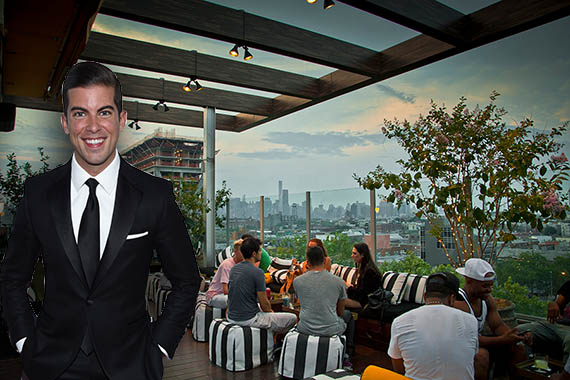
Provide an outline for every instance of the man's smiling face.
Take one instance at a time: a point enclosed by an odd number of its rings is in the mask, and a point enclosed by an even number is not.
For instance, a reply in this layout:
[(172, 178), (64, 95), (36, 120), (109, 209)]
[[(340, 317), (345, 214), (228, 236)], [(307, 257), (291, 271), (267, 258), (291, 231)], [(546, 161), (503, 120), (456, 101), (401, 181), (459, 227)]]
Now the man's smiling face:
[(115, 91), (113, 87), (102, 85), (94, 85), (87, 87), (76, 87), (68, 90), (68, 105), (67, 114), (62, 115), (62, 125), (66, 134), (70, 135), (70, 140), (75, 150), (75, 157), (80, 166), (87, 171), (90, 175), (95, 176), (105, 169), (110, 164), (114, 158), (116, 147), (120, 132), (125, 126), (127, 116), (124, 110), (120, 114), (114, 102), (114, 95)]

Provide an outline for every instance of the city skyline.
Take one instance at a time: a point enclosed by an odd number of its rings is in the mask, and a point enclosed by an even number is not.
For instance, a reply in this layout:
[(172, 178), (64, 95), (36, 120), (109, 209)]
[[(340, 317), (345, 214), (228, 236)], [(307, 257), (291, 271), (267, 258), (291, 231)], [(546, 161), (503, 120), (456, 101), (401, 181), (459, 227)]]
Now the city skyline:
[[(386, 139), (380, 131), (384, 119), (416, 120), (419, 115), (428, 113), (430, 99), (449, 108), (458, 102), (460, 96), (466, 96), (469, 107), (486, 104), (490, 93), (495, 90), (502, 94), (496, 103), (510, 112), (503, 121), (512, 126), (526, 117), (534, 118), (536, 131), (558, 126), (570, 118), (570, 50), (560, 48), (561, 41), (570, 39), (570, 18), (565, 18), (415, 70), (323, 103), (239, 134), (216, 131), (216, 184), (226, 181), (234, 196), (275, 196), (275, 185), (279, 179), (286, 183), (291, 205), (294, 196), (309, 191), (315, 193), (330, 189), (354, 189), (358, 186), (352, 174), (365, 175), (379, 164), (391, 171), (397, 171), (396, 159), (404, 158), (402, 150), (392, 141)], [(288, 2), (285, 6), (273, 1), (233, 0), (217, 0), (216, 3), (274, 19), (378, 50), (386, 48), (415, 35), (413, 31), (377, 18), (340, 3), (324, 13), (321, 7), (308, 5), (304, 0)], [(35, 162), (40, 158), (35, 148), (43, 145), (53, 168), (69, 158), (71, 147), (59, 124), (60, 115), (56, 113), (17, 109), (16, 131), (2, 134), (0, 145), (0, 169), (5, 171), (6, 155), (15, 151), (19, 160)], [(229, 44), (99, 15), (92, 30), (203, 52), (226, 58)], [(253, 50), (254, 63), (314, 76), (324, 75), (332, 69)], [(169, 129), (174, 127), (142, 122), (140, 132), (125, 128), (119, 141), (119, 151), (154, 132), (157, 127)], [(495, 1), (468, 2), (470, 1), (441, 1), (466, 14)], [(177, 135), (202, 138), (202, 129), (176, 127)], [(563, 151), (570, 158), (570, 137), (567, 132), (559, 141), (566, 144)], [(219, 87), (214, 84), (200, 81), (205, 86)]]

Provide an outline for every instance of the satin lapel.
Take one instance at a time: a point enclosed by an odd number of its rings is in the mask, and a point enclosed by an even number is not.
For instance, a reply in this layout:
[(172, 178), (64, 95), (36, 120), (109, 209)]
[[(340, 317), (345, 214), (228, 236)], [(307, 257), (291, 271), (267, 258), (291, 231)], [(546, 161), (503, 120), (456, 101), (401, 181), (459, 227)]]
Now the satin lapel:
[(94, 282), (93, 289), (97, 287), (109, 269), (119, 253), (131, 229), (137, 209), (142, 196), (139, 190), (133, 187), (126, 178), (123, 172), (125, 163), (121, 162), (121, 168), (119, 173), (113, 215), (108, 239), (106, 245)]
[(85, 287), (89, 288), (82, 265), (80, 255), (73, 231), (73, 227), (71, 217), (70, 192), (71, 170), (71, 165), (68, 163), (69, 169), (66, 174), (59, 181), (54, 183), (49, 192), (48, 196), (52, 218), (62, 245), (67, 256), (72, 266)]

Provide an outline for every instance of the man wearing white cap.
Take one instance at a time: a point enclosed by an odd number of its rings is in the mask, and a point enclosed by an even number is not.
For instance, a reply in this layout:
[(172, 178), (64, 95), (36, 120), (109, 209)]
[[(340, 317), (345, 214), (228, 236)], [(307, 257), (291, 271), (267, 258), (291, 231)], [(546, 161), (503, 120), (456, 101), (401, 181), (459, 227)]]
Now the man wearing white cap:
[[(487, 261), (476, 258), (467, 259), (464, 267), (458, 268), (457, 272), (464, 276), (466, 281), (464, 289), (459, 289), (460, 298), (453, 303), (455, 307), (471, 314), (477, 319), (479, 330), (479, 349), (475, 357), (475, 379), (488, 379), (490, 356), (489, 350), (493, 352), (493, 356), (497, 353), (510, 354), (510, 358), (506, 358), (510, 364), (509, 373), (513, 369), (515, 363), (526, 359), (523, 347), (515, 345), (519, 342), (524, 341), (529, 337), (519, 335), (516, 328), (509, 328), (499, 315), (494, 299), (491, 294), (495, 273), (492, 267)], [(486, 322), (495, 336), (486, 336), (480, 335)], [(504, 360), (500, 362), (508, 362)]]

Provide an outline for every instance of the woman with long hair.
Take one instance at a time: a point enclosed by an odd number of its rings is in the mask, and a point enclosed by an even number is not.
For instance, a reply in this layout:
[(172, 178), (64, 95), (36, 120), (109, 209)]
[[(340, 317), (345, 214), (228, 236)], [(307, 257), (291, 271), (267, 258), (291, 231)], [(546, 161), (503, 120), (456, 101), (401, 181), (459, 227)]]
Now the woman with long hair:
[(347, 288), (347, 295), (348, 297), (345, 303), (345, 307), (353, 309), (362, 309), (368, 302), (368, 295), (378, 289), (381, 285), (381, 274), (374, 261), (371, 255), (368, 245), (364, 243), (357, 243), (353, 245), (352, 254), (352, 258), (357, 269), (357, 276), (356, 286), (351, 286)]

